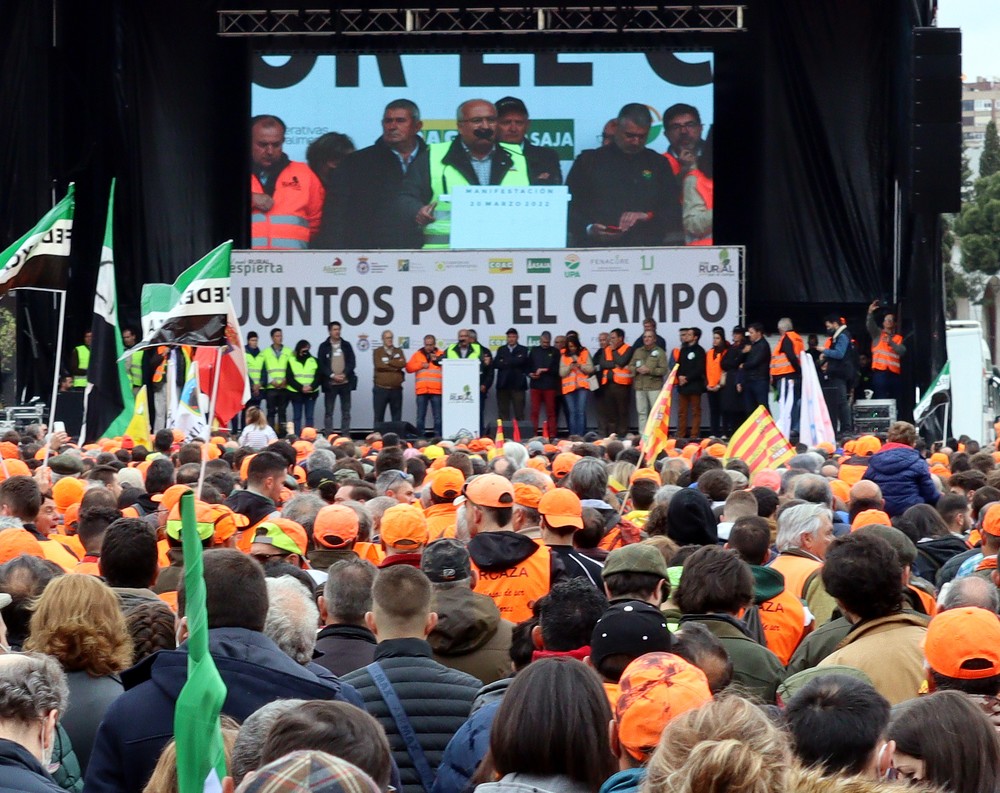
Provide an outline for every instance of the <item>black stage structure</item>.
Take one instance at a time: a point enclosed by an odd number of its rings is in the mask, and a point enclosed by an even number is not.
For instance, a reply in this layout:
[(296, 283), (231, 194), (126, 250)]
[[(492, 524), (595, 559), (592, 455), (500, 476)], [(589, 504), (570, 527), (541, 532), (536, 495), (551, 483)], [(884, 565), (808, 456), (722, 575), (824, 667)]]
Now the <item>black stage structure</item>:
[[(911, 382), (925, 387), (945, 359), (943, 282), (938, 213), (957, 210), (960, 148), (960, 38), (958, 32), (935, 29), (935, 0), (752, 0), (728, 5), (666, 4), (627, 6), (526, 5), (480, 8), (404, 3), (383, 11), (285, 1), (270, 4), (235, 2), (92, 0), (6, 0), (0, 30), (0, 104), (6, 123), (0, 127), (0, 245), (7, 245), (41, 216), (69, 181), (76, 181), (78, 197), (65, 345), (70, 350), (89, 323), (109, 182), (117, 176), (116, 253), (123, 320), (136, 324), (142, 283), (172, 281), (182, 269), (225, 238), (248, 243), (247, 125), (253, 51), (388, 52), (436, 48), (557, 50), (564, 47), (712, 49), (715, 53), (716, 243), (747, 246), (747, 316), (773, 327), (780, 315), (814, 328), (819, 314), (838, 309), (861, 335), (866, 305), (876, 296), (899, 303), (910, 351), (905, 371)], [(34, 307), (39, 317), (52, 312), (48, 301)], [(41, 365), (24, 355), (21, 372)]]

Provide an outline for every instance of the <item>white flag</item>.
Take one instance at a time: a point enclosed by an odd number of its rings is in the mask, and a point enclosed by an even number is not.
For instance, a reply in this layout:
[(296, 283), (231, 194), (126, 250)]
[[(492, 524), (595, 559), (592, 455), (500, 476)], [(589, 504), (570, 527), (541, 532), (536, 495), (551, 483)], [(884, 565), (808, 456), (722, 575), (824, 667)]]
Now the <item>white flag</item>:
[(836, 443), (836, 438), (813, 358), (806, 351), (802, 351), (799, 356), (802, 372), (802, 394), (800, 412), (800, 426), (799, 441), (811, 448), (822, 442)]

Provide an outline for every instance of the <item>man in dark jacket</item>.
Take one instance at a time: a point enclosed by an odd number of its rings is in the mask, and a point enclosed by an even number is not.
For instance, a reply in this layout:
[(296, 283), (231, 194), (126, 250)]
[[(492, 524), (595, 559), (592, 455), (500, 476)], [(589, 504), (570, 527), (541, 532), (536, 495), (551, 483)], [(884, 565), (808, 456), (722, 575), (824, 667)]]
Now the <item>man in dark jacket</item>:
[(853, 343), (849, 331), (836, 312), (827, 316), (824, 321), (828, 337), (825, 348), (820, 356), (820, 367), (823, 392), (834, 428), (839, 436), (850, 433), (853, 425), (848, 394), (858, 373), (852, 359)]
[(350, 154), (338, 168), (333, 190), (333, 204), (339, 211), (331, 218), (324, 216), (318, 239), (310, 247), (339, 249), (412, 249), (422, 247), (421, 236), (409, 219), (401, 217), (398, 196), (405, 176), (411, 164), (427, 147), (419, 134), (422, 124), (418, 105), (407, 99), (397, 99), (387, 104), (381, 121), (383, 132), (373, 145)]
[(374, 660), (377, 639), (365, 623), (365, 614), (372, 609), (372, 588), (377, 570), (371, 562), (356, 558), (336, 562), (329, 569), (324, 591), (318, 602), (321, 620), (325, 626), (317, 636), (316, 651), (322, 654), (315, 662), (337, 675), (342, 676), (362, 668)]
[[(433, 652), (426, 639), (437, 623), (437, 616), (430, 611), (431, 583), (424, 574), (409, 566), (399, 565), (383, 570), (376, 578), (373, 590), (373, 610), (366, 614), (366, 623), (379, 639), (374, 664), (380, 668), (409, 721), (432, 774), (436, 771), (448, 742), (468, 717), (475, 694), (481, 686), (481, 681), (467, 674), (447, 668), (432, 659)], [(403, 785), (403, 793), (422, 793), (433, 784), (433, 779), (428, 779), (425, 786), (382, 692), (368, 667), (345, 676), (344, 681), (355, 687), (364, 701), (366, 709), (379, 720), (387, 734)]]
[(351, 392), (357, 388), (356, 365), (356, 358), (352, 345), (341, 337), (341, 322), (333, 321), (328, 325), (329, 337), (319, 344), (317, 355), (321, 386), (324, 397), (324, 430), (333, 431), (333, 414), (336, 401), (340, 400), (341, 423), (340, 434), (347, 436), (350, 434), (351, 414)]
[(678, 438), (699, 438), (701, 433), (701, 408), (702, 396), (707, 390), (705, 351), (700, 345), (701, 331), (698, 327), (685, 328), (684, 343), (679, 352), (677, 380), (678, 404)]
[(887, 435), (887, 443), (871, 457), (863, 479), (872, 481), (879, 485), (885, 500), (885, 510), (890, 517), (901, 515), (910, 507), (922, 503), (936, 505), (940, 494), (931, 478), (928, 464), (914, 447), (917, 437), (916, 428), (907, 422), (896, 422), (891, 426)]
[(45, 767), (51, 759), (56, 738), (57, 719), (66, 711), (68, 696), (66, 677), (56, 661), (50, 657), (38, 654), (0, 654), (0, 737), (0, 793), (58, 793), (62, 790), (52, 779)]
[(750, 414), (759, 406), (768, 407), (768, 395), (770, 379), (770, 364), (771, 352), (770, 347), (764, 336), (764, 326), (757, 321), (748, 326), (748, 343), (743, 347), (744, 359), (741, 367), (743, 375), (742, 384), (746, 410)]
[(234, 490), (225, 504), (237, 513), (245, 516), (249, 522), (248, 530), (252, 530), (255, 525), (266, 518), (280, 516), (280, 510), (277, 506), (288, 465), (281, 456), (272, 452), (262, 452), (255, 455), (248, 466), (247, 487), (243, 490)]
[(561, 185), (562, 178), (559, 154), (556, 150), (547, 146), (534, 145), (526, 137), (531, 126), (528, 111), (523, 101), (514, 97), (506, 96), (495, 103), (498, 117), (498, 137), (500, 142), (520, 147), (527, 161), (530, 185)]
[(528, 371), (530, 395), (530, 418), (533, 431), (542, 430), (539, 421), (542, 407), (544, 404), (546, 420), (551, 428), (551, 434), (555, 434), (557, 422), (556, 409), (556, 396), (560, 389), (559, 366), (560, 352), (551, 344), (551, 335), (549, 331), (543, 331), (539, 338), (539, 345), (530, 349)]
[(524, 414), (525, 392), (527, 388), (526, 378), (530, 365), (527, 348), (519, 343), (519, 335), (516, 329), (512, 327), (506, 331), (507, 344), (499, 347), (496, 352), (493, 364), (496, 374), (498, 417), (504, 420), (522, 420)]
[[(262, 568), (245, 554), (229, 548), (205, 552), (204, 559), (210, 652), (228, 691), (221, 711), (240, 722), (263, 705), (278, 698), (333, 699), (362, 704), (355, 691), (335, 680), (320, 678), (285, 654), (262, 632), (268, 608), (267, 592)], [(86, 789), (98, 793), (140, 793), (148, 780), (165, 745), (172, 739), (175, 702), (188, 677), (188, 649), (184, 642), (176, 650), (158, 652), (121, 675), (126, 691), (110, 706), (98, 731), (86, 775)], [(184, 615), (185, 602), (183, 587), (179, 595), (179, 614)], [(178, 631), (186, 638), (186, 619), (182, 618)]]

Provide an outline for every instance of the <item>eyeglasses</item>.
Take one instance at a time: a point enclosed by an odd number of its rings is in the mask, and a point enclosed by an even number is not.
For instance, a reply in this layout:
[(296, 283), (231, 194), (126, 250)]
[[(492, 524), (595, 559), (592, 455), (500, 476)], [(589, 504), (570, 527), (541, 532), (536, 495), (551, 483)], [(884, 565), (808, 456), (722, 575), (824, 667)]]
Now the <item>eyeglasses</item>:
[(703, 126), (698, 122), (692, 121), (681, 123), (672, 123), (666, 126), (669, 132), (678, 132), (682, 130), (688, 131), (692, 131)]
[(415, 482), (413, 476), (397, 469), (390, 470), (384, 473), (395, 475), (385, 483), (387, 484), (391, 484), (398, 480), (404, 480), (412, 484)]
[(269, 560), (277, 558), (282, 559), (291, 555), (287, 552), (277, 552), (275, 553), (253, 553), (249, 555), (263, 566), (267, 564)]

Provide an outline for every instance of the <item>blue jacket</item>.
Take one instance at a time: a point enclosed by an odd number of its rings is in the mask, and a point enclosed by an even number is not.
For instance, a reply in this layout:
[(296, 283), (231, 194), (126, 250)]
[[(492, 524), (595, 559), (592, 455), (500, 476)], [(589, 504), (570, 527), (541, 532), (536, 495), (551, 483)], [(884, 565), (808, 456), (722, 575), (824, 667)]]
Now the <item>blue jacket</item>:
[[(176, 650), (158, 652), (123, 673), (121, 677), (126, 690), (109, 707), (98, 730), (85, 778), (85, 790), (89, 793), (141, 793), (155, 766), (162, 750), (173, 736), (173, 719), (175, 702), (187, 678), (188, 647), (182, 645)], [(347, 701), (362, 707), (361, 700), (352, 688), (334, 679), (321, 679), (294, 661), (261, 633), (241, 628), (217, 628), (209, 631), (209, 650), (228, 689), (222, 712), (241, 722), (262, 706), (277, 699), (291, 698)]]
[(873, 481), (881, 488), (885, 502), (885, 511), (891, 517), (896, 517), (912, 506), (925, 503), (935, 506), (940, 495), (931, 478), (927, 463), (916, 450), (903, 444), (889, 443), (871, 457), (863, 479)]
[(42, 767), (36, 757), (20, 744), (6, 739), (0, 739), (0, 793), (65, 793)]
[(491, 727), (502, 700), (498, 700), (485, 705), (475, 712), (455, 734), (446, 747), (437, 774), (432, 793), (462, 793), (467, 790), (471, 790), (470, 782), (479, 764), (488, 752), (490, 740)]
[(598, 793), (636, 793), (642, 785), (646, 775), (646, 769), (643, 765), (642, 767), (631, 768), (615, 773), (604, 782)]

